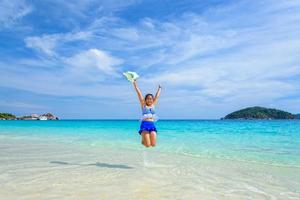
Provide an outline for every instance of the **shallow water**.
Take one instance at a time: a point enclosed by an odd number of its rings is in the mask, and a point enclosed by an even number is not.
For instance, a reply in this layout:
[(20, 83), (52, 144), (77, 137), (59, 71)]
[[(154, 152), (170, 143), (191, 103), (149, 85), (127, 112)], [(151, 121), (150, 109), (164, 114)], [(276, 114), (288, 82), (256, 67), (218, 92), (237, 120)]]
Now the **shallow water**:
[(0, 121), (0, 199), (93, 199), (97, 198), (102, 199), (300, 199), (300, 121), (228, 121), (212, 120), (190, 121), (157, 121), (158, 135), (158, 142), (155, 148), (144, 148), (140, 143), (140, 137), (138, 133), (139, 121), (82, 121)]

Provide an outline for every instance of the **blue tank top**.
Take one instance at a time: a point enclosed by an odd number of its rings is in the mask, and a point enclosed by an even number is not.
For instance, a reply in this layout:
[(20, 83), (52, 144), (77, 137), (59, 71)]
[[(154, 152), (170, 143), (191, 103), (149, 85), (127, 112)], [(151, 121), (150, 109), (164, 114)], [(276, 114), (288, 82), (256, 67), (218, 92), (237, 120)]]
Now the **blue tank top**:
[(155, 122), (156, 120), (157, 122), (157, 117), (155, 113), (155, 108), (154, 104), (152, 107), (149, 107), (145, 105), (142, 110), (142, 117), (141, 121), (142, 120), (146, 118), (153, 118)]
[(142, 113), (143, 114), (151, 114), (149, 113), (154, 114), (155, 114), (155, 110), (154, 106), (150, 107), (149, 107), (145, 105), (143, 108)]

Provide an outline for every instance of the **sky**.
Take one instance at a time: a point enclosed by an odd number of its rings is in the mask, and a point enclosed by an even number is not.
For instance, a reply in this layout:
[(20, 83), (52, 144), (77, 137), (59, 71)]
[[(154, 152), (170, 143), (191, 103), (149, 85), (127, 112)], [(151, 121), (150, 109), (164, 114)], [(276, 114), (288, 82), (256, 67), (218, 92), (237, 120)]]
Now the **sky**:
[(264, 0), (260, 1), (246, 0), (184, 0), (180, 1), (168, 0), (72, 0), (68, 1), (52, 0), (0, 0), (0, 112), (8, 112), (20, 116), (34, 113), (41, 114), (50, 112), (63, 119), (138, 119), (142, 115), (138, 99), (132, 84), (126, 80), (122, 73), (129, 70), (137, 72), (140, 76), (137, 82), (143, 93), (156, 93), (159, 84), (163, 87), (157, 107), (157, 113), (160, 119), (218, 119), (233, 111), (252, 106), (261, 106), (280, 109), (293, 113), (300, 113), (300, 0)]

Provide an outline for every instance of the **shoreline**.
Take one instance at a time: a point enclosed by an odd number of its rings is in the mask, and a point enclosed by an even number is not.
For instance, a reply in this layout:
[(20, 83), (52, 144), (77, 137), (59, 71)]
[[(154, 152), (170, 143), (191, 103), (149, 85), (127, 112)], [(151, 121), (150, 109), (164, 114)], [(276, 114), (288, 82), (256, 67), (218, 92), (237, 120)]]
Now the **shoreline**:
[[(116, 148), (120, 151), (136, 152), (149, 151), (153, 153), (163, 155), (167, 157), (177, 156), (188, 159), (212, 160), (217, 160), (220, 162), (231, 162), (242, 163), (248, 165), (261, 165), (273, 167), (294, 168), (300, 170), (300, 165), (283, 164), (271, 162), (246, 159), (229, 158), (218, 156), (206, 156), (183, 152), (178, 152), (174, 151), (172, 152), (160, 150), (153, 148), (149, 148), (145, 149), (142, 145), (139, 150), (134, 147), (124, 146), (119, 146), (110, 144), (110, 145), (104, 142), (105, 146), (99, 144), (97, 145), (93, 144), (79, 143), (71, 143), (51, 138), (50, 144), (65, 147), (67, 146), (74, 149), (78, 149), (79, 146), (83, 150), (90, 150), (92, 149), (98, 151), (103, 150), (107, 151), (108, 150), (115, 150)], [(39, 143), (49, 144), (49, 138), (45, 139), (35, 138), (19, 138), (15, 139), (9, 138), (18, 142), (25, 142), (25, 141), (30, 143), (34, 141), (41, 142)]]

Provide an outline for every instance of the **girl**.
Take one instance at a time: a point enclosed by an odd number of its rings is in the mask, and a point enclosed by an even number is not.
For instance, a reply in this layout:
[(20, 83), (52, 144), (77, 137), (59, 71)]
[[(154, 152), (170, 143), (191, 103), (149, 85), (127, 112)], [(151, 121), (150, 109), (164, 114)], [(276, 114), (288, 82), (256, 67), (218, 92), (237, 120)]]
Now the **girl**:
[(144, 98), (143, 97), (141, 92), (137, 84), (136, 80), (134, 80), (133, 83), (135, 89), (138, 95), (138, 96), (142, 110), (142, 114), (143, 114), (141, 123), (139, 133), (142, 137), (142, 141), (141, 143), (146, 147), (150, 147), (150, 146), (154, 147), (156, 144), (156, 135), (157, 131), (154, 123), (157, 119), (155, 113), (155, 108), (154, 106), (156, 105), (161, 92), (161, 88), (160, 84), (156, 93), (155, 97), (151, 94), (150, 93), (146, 94)]

